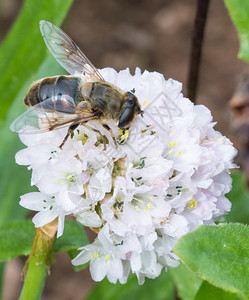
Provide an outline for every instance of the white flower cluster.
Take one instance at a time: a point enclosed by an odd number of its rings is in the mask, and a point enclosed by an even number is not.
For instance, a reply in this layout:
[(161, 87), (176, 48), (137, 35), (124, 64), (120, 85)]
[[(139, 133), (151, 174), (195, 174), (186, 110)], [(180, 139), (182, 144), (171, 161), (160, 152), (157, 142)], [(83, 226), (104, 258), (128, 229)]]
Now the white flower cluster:
[[(63, 234), (65, 215), (73, 215), (78, 222), (95, 230), (99, 234), (93, 243), (81, 248), (81, 252), (73, 261), (74, 266), (90, 262), (90, 271), (94, 281), (101, 281), (106, 275), (110, 282), (126, 283), (129, 273), (135, 273), (141, 285), (146, 277), (153, 278), (158, 276), (163, 268), (167, 269), (178, 265), (179, 259), (171, 250), (181, 236), (195, 229), (197, 225), (212, 224), (223, 214), (229, 211), (231, 205), (224, 195), (231, 190), (231, 180), (228, 169), (234, 167), (232, 160), (236, 152), (229, 140), (213, 129), (214, 125), (210, 111), (202, 105), (194, 105), (182, 95), (180, 83), (171, 79), (167, 80), (159, 73), (136, 70), (133, 77), (127, 69), (117, 73), (114, 69), (107, 68), (100, 71), (106, 80), (126, 91), (132, 90), (138, 98), (145, 115), (139, 116), (130, 130), (125, 142), (116, 148), (109, 132), (96, 122), (88, 122), (88, 126), (79, 126), (65, 144), (62, 151), (59, 147), (67, 131), (67, 128), (34, 135), (20, 135), (21, 140), (27, 147), (16, 154), (17, 164), (28, 165), (32, 171), (32, 185), (36, 185), (40, 191), (22, 195), (20, 205), (38, 212), (32, 220), (36, 227), (43, 226), (57, 217), (59, 221), (58, 236)], [(104, 151), (103, 140), (99, 134), (89, 128), (89, 126), (99, 129), (106, 137), (107, 145)], [(117, 126), (110, 122), (110, 126), (115, 134), (120, 135)]]

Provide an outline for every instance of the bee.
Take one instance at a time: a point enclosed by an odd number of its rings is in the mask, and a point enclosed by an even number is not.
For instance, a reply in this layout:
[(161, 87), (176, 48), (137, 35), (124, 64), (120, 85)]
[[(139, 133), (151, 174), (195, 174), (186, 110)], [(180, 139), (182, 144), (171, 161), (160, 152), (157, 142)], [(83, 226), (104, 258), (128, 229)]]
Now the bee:
[[(80, 124), (87, 127), (87, 121), (96, 120), (106, 129), (110, 132), (116, 147), (117, 143), (115, 137), (111, 129), (107, 124), (111, 120), (115, 121), (118, 127), (123, 133), (130, 128), (135, 121), (138, 115), (143, 113), (140, 107), (137, 97), (130, 91), (125, 92), (105, 80), (98, 70), (94, 66), (84, 54), (73, 40), (61, 29), (51, 22), (42, 20), (40, 23), (40, 30), (46, 45), (50, 52), (58, 62), (70, 75), (65, 75), (49, 77), (41, 79), (33, 83), (25, 97), (24, 102), (29, 108), (11, 124), (10, 130), (24, 134), (29, 134), (45, 132), (68, 126), (68, 131), (60, 146), (61, 149), (68, 138)], [(90, 128), (103, 136), (101, 132), (94, 128)], [(105, 140), (103, 137), (104, 148), (105, 150)]]

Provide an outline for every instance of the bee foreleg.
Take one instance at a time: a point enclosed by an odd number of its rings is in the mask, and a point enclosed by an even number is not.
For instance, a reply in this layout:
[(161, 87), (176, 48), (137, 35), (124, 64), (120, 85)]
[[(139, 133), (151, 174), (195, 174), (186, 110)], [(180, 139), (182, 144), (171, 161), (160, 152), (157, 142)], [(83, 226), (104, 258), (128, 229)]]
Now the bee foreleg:
[(118, 148), (118, 145), (114, 134), (112, 130), (107, 124), (103, 124), (102, 126), (109, 131), (113, 140), (115, 147)]
[(123, 129), (119, 129), (119, 136), (117, 138), (117, 142), (119, 145), (123, 145), (127, 140), (129, 136), (129, 129), (121, 128)]
[(74, 132), (74, 130), (78, 127), (79, 123), (75, 124), (70, 125), (69, 129), (68, 127), (68, 131), (61, 144), (59, 147), (61, 150), (62, 148), (70, 135)]

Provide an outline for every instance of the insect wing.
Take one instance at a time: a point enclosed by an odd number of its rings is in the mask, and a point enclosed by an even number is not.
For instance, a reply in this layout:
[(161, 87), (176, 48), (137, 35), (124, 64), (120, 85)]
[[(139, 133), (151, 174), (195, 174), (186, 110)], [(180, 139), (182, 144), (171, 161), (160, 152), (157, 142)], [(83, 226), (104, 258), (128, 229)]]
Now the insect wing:
[(68, 72), (73, 75), (78, 74), (85, 74), (89, 76), (104, 80), (102, 76), (89, 60), (82, 52), (73, 40), (61, 29), (51, 22), (42, 20), (40, 23), (40, 30), (42, 34), (44, 40), (47, 47), (51, 53), (55, 58), (60, 65)]
[(97, 118), (91, 110), (87, 109), (78, 109), (75, 105), (73, 99), (69, 97), (60, 97), (59, 100), (56, 96), (45, 100), (31, 107), (25, 112), (20, 116), (11, 124), (10, 129), (14, 132), (25, 134), (32, 134), (50, 131), (71, 125), (72, 123), (77, 124), (91, 120)]

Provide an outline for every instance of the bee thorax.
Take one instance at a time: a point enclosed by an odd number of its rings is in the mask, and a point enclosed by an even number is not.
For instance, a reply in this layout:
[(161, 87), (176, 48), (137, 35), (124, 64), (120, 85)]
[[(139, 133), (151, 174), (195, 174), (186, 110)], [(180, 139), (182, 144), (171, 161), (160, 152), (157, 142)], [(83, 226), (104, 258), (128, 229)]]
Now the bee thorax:
[(83, 95), (88, 96), (87, 99), (91, 104), (94, 109), (102, 112), (104, 117), (115, 120), (119, 117), (121, 108), (123, 103), (123, 92), (114, 86), (105, 82), (88, 82), (82, 87)]

